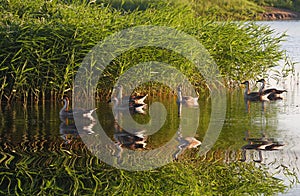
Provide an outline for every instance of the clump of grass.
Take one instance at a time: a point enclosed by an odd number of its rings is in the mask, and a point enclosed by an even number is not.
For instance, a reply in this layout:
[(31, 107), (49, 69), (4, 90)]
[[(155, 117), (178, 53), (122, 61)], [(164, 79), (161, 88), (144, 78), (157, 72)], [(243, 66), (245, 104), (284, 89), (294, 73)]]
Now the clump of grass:
[[(272, 37), (273, 31), (268, 27), (263, 27), (253, 24), (233, 23), (229, 22), (217, 23), (205, 17), (197, 17), (197, 13), (189, 3), (164, 2), (170, 6), (159, 6), (161, 2), (150, 4), (144, 9), (132, 9), (125, 11), (98, 3), (90, 3), (83, 1), (46, 1), (40, 0), (33, 2), (27, 1), (5, 1), (0, 8), (0, 47), (4, 49), (0, 55), (1, 100), (9, 102), (22, 99), (25, 103), (29, 100), (37, 100), (54, 99), (65, 93), (71, 92), (73, 88), (73, 81), (77, 71), (83, 59), (90, 49), (106, 37), (114, 33), (127, 28), (140, 25), (168, 26), (184, 32), (194, 37), (205, 46), (219, 67), (221, 75), (224, 79), (224, 84), (233, 83), (245, 78), (249, 79), (265, 72), (282, 58), (284, 52), (278, 47), (284, 36), (280, 35)], [(198, 91), (205, 91), (205, 81), (193, 64), (179, 54), (163, 49), (145, 47), (140, 49), (129, 51), (114, 59), (109, 66), (98, 84), (98, 93), (99, 99), (104, 99), (111, 93), (111, 89), (119, 75), (138, 62), (155, 61), (169, 63), (184, 73), (195, 86)], [(155, 84), (149, 84), (145, 89), (149, 88)]]

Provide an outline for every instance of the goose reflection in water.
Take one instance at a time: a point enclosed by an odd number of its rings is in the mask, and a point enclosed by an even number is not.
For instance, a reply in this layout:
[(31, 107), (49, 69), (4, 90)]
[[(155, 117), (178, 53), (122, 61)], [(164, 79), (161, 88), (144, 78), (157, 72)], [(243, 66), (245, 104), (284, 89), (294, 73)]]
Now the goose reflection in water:
[(273, 138), (269, 138), (264, 134), (262, 134), (262, 137), (258, 138), (253, 138), (249, 137), (249, 131), (246, 131), (244, 140), (249, 142), (245, 145), (241, 147), (242, 151), (242, 158), (239, 160), (245, 162), (247, 158), (247, 151), (249, 151), (251, 150), (255, 152), (258, 152), (258, 156), (259, 158), (255, 160), (253, 159), (254, 162), (259, 162), (259, 163), (263, 161), (262, 151), (273, 151), (283, 149), (285, 145), (281, 142), (275, 140), (277, 139)]
[(117, 158), (118, 163), (121, 163), (123, 159), (122, 160), (123, 149), (125, 148), (131, 150), (145, 149), (147, 144), (147, 135), (143, 134), (147, 131), (141, 130), (133, 132), (135, 133), (130, 133), (124, 130), (119, 126), (117, 122), (115, 122), (114, 125), (115, 133), (114, 131), (114, 136), (115, 144), (117, 151), (116, 151), (113, 153)]
[(91, 116), (81, 118), (79, 124), (78, 122), (76, 127), (75, 123), (74, 118), (70, 117), (66, 117), (60, 116), (61, 123), (60, 124), (60, 131), (61, 137), (66, 141), (64, 142), (69, 144), (73, 141), (75, 141), (79, 139), (80, 138), (79, 134), (79, 130), (81, 134), (92, 134), (94, 133), (93, 128), (95, 126), (96, 122), (96, 120)]
[[(181, 122), (180, 124), (177, 133), (177, 142), (178, 140), (177, 150), (174, 154), (173, 157), (176, 161), (181, 153), (182, 154), (186, 149), (189, 149), (196, 148), (202, 144), (201, 141), (198, 140), (194, 137), (189, 136), (185, 137), (183, 136), (182, 131)], [(178, 110), (178, 115), (181, 119), (181, 116), (183, 104), (179, 102), (177, 102)]]
[[(251, 101), (244, 99), (245, 107), (247, 113), (250, 113), (251, 111)], [(261, 104), (261, 112), (265, 112), (265, 107), (266, 109), (265, 104), (265, 102), (261, 102), (258, 104)]]
[(61, 121), (59, 129), (60, 128), (61, 139), (62, 137), (63, 141), (64, 139), (66, 144), (70, 144), (73, 141), (79, 139), (79, 134), (75, 125), (74, 120), (72, 123), (72, 119), (66, 118), (63, 119), (61, 118), (60, 117)]
[(177, 141), (179, 142), (178, 147), (177, 145), (177, 150), (174, 154), (173, 156), (176, 161), (181, 153), (182, 154), (186, 149), (198, 148), (197, 147), (201, 145), (201, 142), (195, 138), (193, 137), (182, 137), (181, 133), (178, 133)]
[(147, 144), (146, 142), (148, 137), (144, 133), (147, 131), (143, 130), (139, 130), (133, 131), (130, 133), (124, 130), (115, 122), (114, 127), (115, 129), (114, 138), (116, 142), (120, 147), (124, 147), (132, 150), (139, 149), (145, 149)]

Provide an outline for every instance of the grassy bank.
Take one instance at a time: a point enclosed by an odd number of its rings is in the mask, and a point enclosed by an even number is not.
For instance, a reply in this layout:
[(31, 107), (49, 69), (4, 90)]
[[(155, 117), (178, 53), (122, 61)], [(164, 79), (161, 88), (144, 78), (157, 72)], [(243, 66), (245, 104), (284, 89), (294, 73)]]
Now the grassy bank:
[(250, 0), (252, 1), (258, 5), (261, 6), (273, 6), (273, 7), (289, 9), (295, 11), (300, 12), (300, 1), (298, 0)]
[[(235, 85), (241, 80), (262, 77), (271, 68), (277, 65), (278, 60), (283, 59), (284, 53), (279, 47), (279, 43), (285, 38), (282, 34), (272, 38), (273, 31), (267, 27), (263, 27), (250, 23), (246, 24), (233, 22), (214, 22), (212, 18), (199, 16), (199, 10), (195, 11), (194, 6), (199, 6), (196, 1), (191, 4), (184, 2), (175, 2), (155, 1), (150, 4), (145, 1), (135, 9), (135, 0), (124, 10), (125, 4), (118, 9), (118, 4), (92, 3), (83, 3), (79, 1), (73, 1), (69, 4), (64, 1), (46, 1), (40, 0), (33, 2), (28, 0), (24, 1), (3, 1), (0, 7), (0, 47), (4, 49), (0, 53), (0, 100), (10, 102), (14, 100), (21, 100), (25, 102), (29, 100), (53, 99), (71, 91), (75, 74), (83, 59), (90, 49), (106, 37), (121, 30), (138, 25), (145, 25), (168, 26), (184, 32), (194, 37), (206, 48), (217, 64), (224, 79), (224, 85)], [(141, 48), (123, 54), (111, 63), (104, 77), (100, 78), (98, 91), (99, 98), (103, 99), (111, 92), (111, 88), (120, 75), (138, 62), (155, 61), (168, 63), (182, 71), (191, 81), (198, 91), (205, 90), (205, 85), (201, 74), (196, 72), (193, 64), (180, 55), (163, 49), (151, 48)], [(211, 14), (219, 14), (215, 9)], [(243, 8), (243, 4), (238, 4), (237, 7)]]

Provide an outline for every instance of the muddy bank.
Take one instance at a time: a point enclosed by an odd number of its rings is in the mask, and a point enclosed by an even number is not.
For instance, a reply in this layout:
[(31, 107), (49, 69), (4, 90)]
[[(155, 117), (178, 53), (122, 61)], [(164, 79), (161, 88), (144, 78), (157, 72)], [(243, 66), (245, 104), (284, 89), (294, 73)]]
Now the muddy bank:
[(281, 9), (272, 7), (263, 7), (265, 8), (265, 12), (261, 14), (261, 18), (264, 20), (293, 20), (300, 19), (300, 13), (285, 9)]

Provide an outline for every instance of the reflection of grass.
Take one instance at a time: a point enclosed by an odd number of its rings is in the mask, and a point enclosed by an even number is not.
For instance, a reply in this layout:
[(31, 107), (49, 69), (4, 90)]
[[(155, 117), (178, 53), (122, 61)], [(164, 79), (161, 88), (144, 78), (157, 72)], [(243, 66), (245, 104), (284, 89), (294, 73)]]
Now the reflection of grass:
[(40, 142), (28, 143), (13, 147), (8, 143), (1, 144), (0, 181), (0, 194), (45, 195), (60, 195), (64, 194), (77, 195), (116, 195), (120, 194), (125, 195), (137, 195), (142, 194), (153, 195), (239, 195), (247, 193), (271, 195), (284, 190), (282, 182), (272, 177), (263, 169), (258, 168), (251, 164), (235, 162), (227, 164), (222, 161), (217, 161), (206, 159), (181, 160), (177, 162), (171, 163), (163, 167), (149, 171), (140, 172), (117, 170), (103, 163), (96, 158), (88, 154), (85, 147), (79, 143), (74, 143), (67, 147), (59, 143), (52, 143), (48, 150), (45, 143)]

